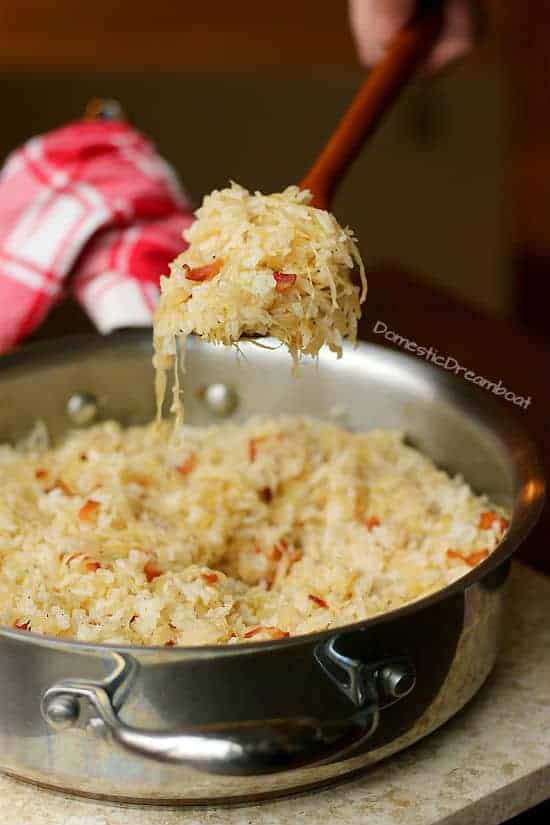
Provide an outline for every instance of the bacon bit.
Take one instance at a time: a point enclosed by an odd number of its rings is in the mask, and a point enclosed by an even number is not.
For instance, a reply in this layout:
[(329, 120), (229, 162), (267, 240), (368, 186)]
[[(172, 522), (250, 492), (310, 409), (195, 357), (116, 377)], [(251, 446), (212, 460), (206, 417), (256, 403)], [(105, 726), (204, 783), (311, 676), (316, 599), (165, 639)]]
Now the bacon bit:
[(85, 569), (90, 572), (95, 572), (99, 569), (101, 568), (101, 564), (94, 560), (85, 563)]
[(78, 515), (80, 521), (85, 522), (90, 521), (100, 506), (99, 502), (94, 500), (90, 499), (80, 508)]
[(271, 571), (265, 576), (264, 580), (266, 587), (266, 591), (269, 592), (272, 588), (275, 581), (276, 576), (275, 572)]
[(176, 646), (176, 642), (174, 640), (170, 640), (166, 642), (164, 646), (169, 647), (171, 647)]
[(486, 511), (481, 514), (479, 520), (478, 527), (483, 530), (487, 530), (490, 529), (495, 521), (499, 523), (502, 531), (506, 530), (509, 524), (507, 520), (503, 518), (493, 511)]
[(150, 485), (150, 481), (149, 479), (142, 476), (136, 476), (132, 478), (131, 478), (130, 482), (137, 485), (144, 487), (146, 487)]
[(212, 263), (201, 267), (191, 268), (187, 267), (186, 279), (196, 282), (203, 282), (211, 280), (217, 275), (218, 275), (223, 265), (223, 261), (220, 258)]
[(283, 292), (292, 287), (295, 283), (297, 278), (296, 274), (284, 273), (276, 270), (273, 274), (274, 280), (276, 281), (276, 285), (275, 289), (279, 292)]
[(295, 563), (299, 561), (303, 558), (303, 552), (300, 550), (295, 550), (291, 552), (288, 558), (288, 564), (287, 575), (289, 574), (290, 570)]
[(481, 529), (486, 530), (491, 528), (494, 521), (499, 520), (498, 514), (493, 511), (489, 511), (481, 513), (480, 518), (478, 524), (478, 528)]
[(215, 584), (218, 580), (218, 575), (215, 573), (201, 573), (201, 578), (208, 584)]
[(326, 601), (320, 597), (313, 594), (308, 594), (308, 598), (318, 606), (322, 608), (328, 608), (328, 605)]
[(380, 526), (381, 523), (377, 516), (373, 516), (367, 519), (366, 518), (365, 524), (367, 528), (369, 531), (378, 526)]
[(186, 475), (190, 473), (195, 467), (197, 462), (197, 458), (196, 454), (192, 453), (176, 468), (179, 473)]
[(19, 630), (26, 631), (30, 631), (31, 629), (31, 624), (30, 620), (24, 621), (26, 622), (21, 622), (17, 619), (14, 624), (14, 627)]
[(475, 551), (469, 554), (464, 554), (458, 551), (452, 549), (448, 549), (446, 554), (448, 559), (458, 559), (472, 567), (477, 566), (482, 561), (489, 556), (489, 551), (485, 549), (479, 551)]
[(244, 638), (251, 638), (255, 636), (262, 631), (267, 633), (269, 635), (274, 639), (285, 638), (291, 635), (287, 632), (283, 631), (276, 627), (270, 626), (259, 626), (248, 631), (244, 634)]
[(58, 489), (62, 491), (65, 496), (72, 497), (74, 494), (71, 489), (64, 481), (60, 479), (56, 479), (53, 485), (45, 491), (48, 493), (56, 489)]
[(477, 566), (478, 564), (489, 556), (489, 552), (487, 548), (476, 552), (473, 552), (467, 556), (466, 560), (468, 564), (473, 567)]
[(270, 553), (268, 557), (273, 560), (278, 561), (282, 558), (283, 554), (287, 552), (289, 548), (288, 541), (283, 537), (273, 548)]
[(258, 445), (267, 440), (268, 436), (262, 436), (258, 437), (249, 439), (248, 450), (249, 458), (250, 462), (254, 462), (257, 456)]
[(131, 626), (136, 619), (139, 618), (138, 614), (133, 614), (129, 621), (129, 625)]
[(149, 583), (162, 574), (154, 564), (153, 562), (149, 561), (144, 565), (144, 571), (146, 578)]
[(39, 468), (35, 470), (35, 476), (37, 479), (46, 478), (49, 474), (48, 470), (41, 468)]
[(268, 486), (263, 488), (259, 492), (260, 499), (266, 503), (270, 503), (273, 498), (273, 493), (270, 487)]

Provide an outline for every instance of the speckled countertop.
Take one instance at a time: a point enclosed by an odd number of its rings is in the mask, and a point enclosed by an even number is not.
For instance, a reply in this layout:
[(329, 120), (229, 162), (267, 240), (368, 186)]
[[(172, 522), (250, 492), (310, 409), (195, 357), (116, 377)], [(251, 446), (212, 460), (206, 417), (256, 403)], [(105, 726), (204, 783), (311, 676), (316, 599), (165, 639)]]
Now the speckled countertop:
[(496, 825), (550, 796), (550, 580), (517, 564), (513, 570), (507, 624), (500, 657), (493, 674), (475, 699), (457, 717), (423, 741), (365, 773), (359, 778), (330, 789), (289, 799), (235, 808), (156, 809), (118, 806), (61, 796), (0, 776), (0, 821), (12, 825), (317, 825), (321, 823), (340, 825), (471, 825)]

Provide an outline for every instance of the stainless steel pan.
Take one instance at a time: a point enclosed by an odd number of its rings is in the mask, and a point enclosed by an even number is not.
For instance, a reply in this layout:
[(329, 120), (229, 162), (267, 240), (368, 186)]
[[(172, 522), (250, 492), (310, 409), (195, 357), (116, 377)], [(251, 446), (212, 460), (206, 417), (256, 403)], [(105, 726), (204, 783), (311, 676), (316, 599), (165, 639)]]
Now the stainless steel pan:
[[(187, 354), (186, 412), (191, 422), (212, 423), (221, 412), (243, 419), (254, 413), (303, 413), (325, 418), (335, 417), (356, 430), (379, 426), (404, 429), (411, 441), (446, 469), (462, 473), (474, 488), (511, 507), (514, 515), (504, 542), (484, 563), (452, 586), (403, 608), (351, 626), (285, 640), (224, 647), (182, 648), (144, 648), (83, 644), (0, 628), (0, 769), (27, 780), (77, 793), (137, 802), (190, 803), (258, 798), (291, 792), (349, 775), (421, 738), (459, 710), (481, 686), (495, 662), (508, 559), (534, 525), (542, 504), (544, 486), (535, 451), (525, 433), (507, 414), (506, 405), (472, 393), (464, 383), (411, 358), (368, 345), (347, 351), (341, 362), (324, 353), (318, 365), (305, 362), (294, 378), (287, 355), (246, 345), (240, 361), (230, 350), (191, 343)], [(2, 359), (0, 366), (0, 439), (11, 440), (22, 436), (39, 416), (56, 435), (79, 420), (110, 416), (127, 423), (145, 422), (153, 415), (150, 332), (130, 332), (104, 338), (90, 337), (37, 346)]]

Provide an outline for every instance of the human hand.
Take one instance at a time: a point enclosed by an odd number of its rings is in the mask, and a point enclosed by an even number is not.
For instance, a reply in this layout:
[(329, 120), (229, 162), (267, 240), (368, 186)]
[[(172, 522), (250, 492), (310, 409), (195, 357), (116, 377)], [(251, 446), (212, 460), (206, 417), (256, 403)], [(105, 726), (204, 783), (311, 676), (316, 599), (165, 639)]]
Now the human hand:
[[(350, 19), (360, 59), (365, 65), (372, 66), (384, 56), (387, 47), (393, 36), (404, 26), (414, 13), (417, 0), (350, 0)], [(426, 68), (430, 71), (437, 71), (460, 57), (470, 50), (473, 42), (474, 22), (468, 0), (446, 0), (444, 11), (444, 21), (441, 35), (427, 61)]]

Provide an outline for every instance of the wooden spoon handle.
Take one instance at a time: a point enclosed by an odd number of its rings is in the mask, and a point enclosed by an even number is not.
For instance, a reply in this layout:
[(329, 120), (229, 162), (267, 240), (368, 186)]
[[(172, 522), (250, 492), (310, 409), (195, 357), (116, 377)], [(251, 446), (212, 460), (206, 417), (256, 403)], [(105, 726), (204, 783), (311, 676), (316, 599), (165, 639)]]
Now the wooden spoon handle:
[(366, 139), (373, 133), (382, 117), (397, 97), (418, 66), (426, 57), (439, 35), (442, 24), (442, 3), (437, 0), (423, 0), (413, 18), (395, 37), (390, 44), (384, 57), (371, 71), (315, 162), (300, 184), (300, 188), (310, 190), (313, 195), (313, 205), (323, 209), (328, 209), (334, 192), (339, 182), (359, 152)]

